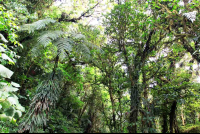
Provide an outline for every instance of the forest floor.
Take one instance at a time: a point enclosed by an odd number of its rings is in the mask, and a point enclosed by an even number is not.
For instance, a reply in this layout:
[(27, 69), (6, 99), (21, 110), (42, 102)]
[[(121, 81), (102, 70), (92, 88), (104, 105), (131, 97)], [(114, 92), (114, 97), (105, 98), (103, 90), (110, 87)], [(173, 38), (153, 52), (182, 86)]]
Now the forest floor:
[(200, 133), (200, 122), (199, 122), (195, 124), (187, 124), (186, 126), (182, 126), (181, 129), (181, 133)]

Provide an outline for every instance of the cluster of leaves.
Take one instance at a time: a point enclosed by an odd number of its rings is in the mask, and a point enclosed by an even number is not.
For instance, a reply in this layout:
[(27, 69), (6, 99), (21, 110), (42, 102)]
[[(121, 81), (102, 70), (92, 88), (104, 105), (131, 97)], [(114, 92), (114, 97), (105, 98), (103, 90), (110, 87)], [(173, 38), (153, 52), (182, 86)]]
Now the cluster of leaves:
[(19, 27), (18, 27), (16, 23), (16, 19), (13, 14), (15, 13), (10, 10), (7, 10), (7, 5), (6, 7), (4, 2), (3, 4), (0, 4), (0, 120), (4, 122), (4, 123), (1, 122), (2, 129), (3, 131), (5, 127), (7, 132), (8, 131), (9, 131), (13, 128), (9, 127), (10, 128), (6, 127), (6, 122), (8, 125), (10, 121), (11, 122), (16, 125), (16, 120), (20, 119), (21, 115), (22, 117), (22, 112), (25, 112), (25, 108), (20, 105), (18, 95), (16, 92), (20, 89), (20, 85), (12, 81), (11, 78), (14, 73), (14, 72), (9, 69), (10, 68), (11, 68), (15, 65), (16, 61), (19, 57), (16, 53), (18, 48), (21, 47), (22, 49), (22, 45), (17, 41), (17, 35), (16, 33)]
[(0, 114), (1, 112), (0, 117), (2, 121), (12, 121), (14, 124), (18, 118), (22, 116), (22, 112), (24, 112), (25, 108), (21, 106), (19, 102), (15, 92), (19, 90), (20, 85), (9, 80), (13, 74), (11, 70), (6, 67), (8, 64), (13, 65), (14, 65), (16, 61), (15, 59), (18, 58), (18, 57), (11, 47), (9, 47), (8, 43), (13, 43), (15, 47), (18, 46), (22, 47), (22, 46), (16, 39), (17, 35), (16, 34), (17, 27), (14, 20), (15, 20), (11, 13), (5, 10), (4, 6), (0, 5), (0, 35), (1, 39), (0, 44)]

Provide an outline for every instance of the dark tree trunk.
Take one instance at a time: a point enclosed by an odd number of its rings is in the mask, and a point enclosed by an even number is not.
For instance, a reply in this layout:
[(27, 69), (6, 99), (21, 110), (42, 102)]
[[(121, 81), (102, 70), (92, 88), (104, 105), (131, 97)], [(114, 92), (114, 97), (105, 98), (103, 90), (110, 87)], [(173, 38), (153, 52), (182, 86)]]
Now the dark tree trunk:
[(115, 104), (113, 94), (113, 87), (110, 85), (112, 84), (111, 77), (112, 76), (108, 75), (109, 83), (109, 91), (110, 99), (112, 106), (112, 121), (113, 119), (112, 124), (113, 130), (116, 130), (116, 117), (115, 108)]
[(138, 120), (138, 116), (139, 102), (139, 97), (140, 99), (139, 95), (139, 91), (137, 90), (139, 90), (137, 86), (137, 85), (136, 83), (131, 92), (131, 109), (130, 118), (130, 122), (131, 126), (128, 127), (129, 133), (137, 133), (137, 126), (136, 124)]
[(167, 133), (168, 129), (167, 119), (167, 115), (166, 112), (163, 112), (162, 117), (163, 115), (163, 122), (162, 129), (162, 133)]
[(171, 133), (175, 132), (173, 131), (175, 127), (176, 116), (175, 112), (176, 112), (177, 101), (173, 101), (173, 103), (171, 107), (170, 116), (170, 133)]

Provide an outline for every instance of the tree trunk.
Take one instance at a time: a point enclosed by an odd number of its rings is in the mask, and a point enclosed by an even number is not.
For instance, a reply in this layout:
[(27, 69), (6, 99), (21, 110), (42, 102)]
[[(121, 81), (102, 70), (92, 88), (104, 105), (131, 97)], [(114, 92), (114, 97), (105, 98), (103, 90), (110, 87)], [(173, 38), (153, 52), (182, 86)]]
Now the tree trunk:
[(131, 86), (130, 90), (131, 88), (131, 103), (130, 112), (130, 116), (129, 120), (130, 126), (128, 126), (129, 133), (137, 133), (137, 125), (136, 125), (138, 118), (139, 102), (140, 102), (139, 99), (140, 99), (139, 92), (138, 84), (139, 76), (139, 70), (141, 69), (140, 64), (141, 64), (139, 59), (137, 56), (137, 62), (135, 62), (134, 68), (134, 72), (133, 70), (130, 64), (129, 65), (128, 55), (125, 45), (124, 41), (120, 42), (119, 40), (119, 50), (123, 50), (122, 51), (124, 55), (125, 61), (125, 63), (128, 69), (128, 72)]
[(193, 122), (193, 124), (196, 124), (196, 111), (194, 109), (192, 112)]
[(200, 123), (200, 113), (198, 113), (198, 120)]
[(130, 120), (130, 126), (128, 127), (129, 133), (137, 133), (137, 124), (136, 124), (138, 120), (138, 116), (139, 102), (139, 94), (137, 85), (137, 83), (131, 91), (131, 105)]
[(185, 125), (184, 115), (183, 108), (184, 108), (182, 104), (181, 114), (182, 124), (184, 127)]
[(167, 113), (164, 111), (162, 115), (163, 117), (163, 122), (162, 129), (162, 133), (167, 133), (168, 129), (167, 118)]
[(114, 129), (112, 130), (116, 130), (116, 118), (115, 109), (115, 105), (113, 95), (113, 87), (111, 85), (112, 83), (111, 78), (112, 77), (108, 76), (109, 82), (109, 91), (110, 99), (112, 106), (112, 118), (113, 120), (112, 125)]
[(175, 133), (179, 133), (180, 132), (179, 129), (177, 119), (175, 117), (175, 123), (174, 121), (175, 124), (174, 125)]
[(170, 116), (170, 133), (171, 133), (175, 132), (173, 131), (175, 127), (175, 125), (176, 113), (175, 115), (177, 103), (176, 101), (173, 101), (173, 103), (171, 107)]

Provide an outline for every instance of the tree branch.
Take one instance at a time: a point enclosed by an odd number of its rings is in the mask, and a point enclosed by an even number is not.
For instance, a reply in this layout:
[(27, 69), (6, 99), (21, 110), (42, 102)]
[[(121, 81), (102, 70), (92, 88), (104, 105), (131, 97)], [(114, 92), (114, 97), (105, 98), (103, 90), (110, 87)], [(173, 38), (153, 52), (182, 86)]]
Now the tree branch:
[(189, 44), (188, 42), (187, 44), (187, 41), (183, 39), (182, 40), (183, 44), (182, 42), (184, 49), (185, 47), (186, 51), (190, 53), (194, 59), (196, 59), (199, 64), (200, 62), (200, 57), (198, 53), (195, 53), (195, 51)]
[[(96, 5), (89, 9), (85, 12), (82, 13), (81, 16), (80, 16), (77, 18), (71, 18), (73, 19), (68, 18), (65, 16), (64, 18), (61, 16), (58, 21), (60, 22), (63, 21), (68, 22), (72, 22), (77, 23), (77, 21), (82, 19), (84, 17), (89, 17), (92, 15), (87, 15), (89, 12), (91, 10), (98, 6), (100, 2), (99, 1)], [(65, 14), (64, 11), (63, 14)]]
[(150, 49), (150, 44), (153, 33), (154, 35), (154, 30), (151, 30), (149, 34), (148, 41), (147, 39), (145, 50), (144, 48), (143, 55), (143, 60), (145, 58), (148, 53)]

